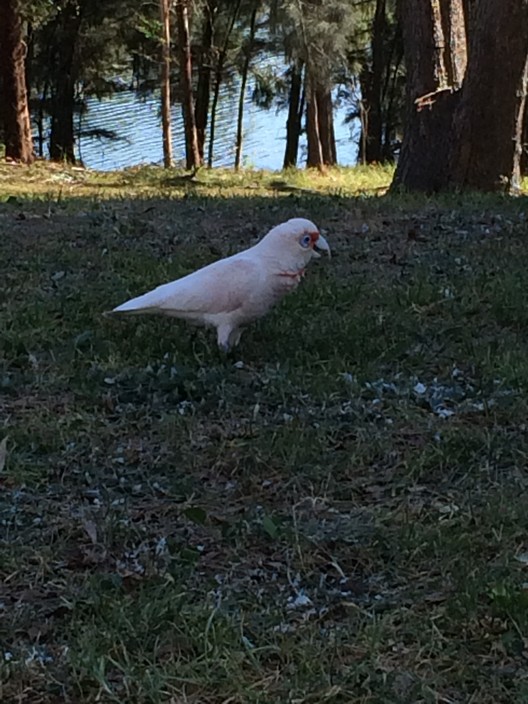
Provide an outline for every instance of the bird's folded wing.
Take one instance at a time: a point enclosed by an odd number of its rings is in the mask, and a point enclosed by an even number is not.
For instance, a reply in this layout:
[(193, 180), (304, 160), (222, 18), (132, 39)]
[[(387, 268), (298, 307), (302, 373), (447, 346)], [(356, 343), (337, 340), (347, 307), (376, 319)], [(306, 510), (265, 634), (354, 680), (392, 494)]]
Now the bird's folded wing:
[(182, 278), (160, 286), (153, 290), (126, 302), (114, 309), (112, 313), (158, 312), (169, 311), (193, 314), (210, 314), (229, 313), (241, 307), (251, 294), (260, 276), (260, 266), (250, 258), (232, 257), (211, 264)]

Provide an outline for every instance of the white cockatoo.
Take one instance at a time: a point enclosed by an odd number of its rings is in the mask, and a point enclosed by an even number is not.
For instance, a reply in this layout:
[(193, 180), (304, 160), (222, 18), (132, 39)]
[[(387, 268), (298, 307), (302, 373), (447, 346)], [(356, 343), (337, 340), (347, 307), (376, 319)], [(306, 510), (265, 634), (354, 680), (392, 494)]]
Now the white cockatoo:
[(330, 254), (330, 247), (313, 222), (302, 218), (294, 218), (273, 228), (254, 246), (232, 256), (219, 260), (177, 280), (162, 285), (113, 309), (109, 314), (132, 314), (157, 313), (186, 320), (192, 323), (216, 328), (218, 346), (226, 352), (239, 343), (243, 326), (265, 315), (273, 305), (298, 286), (308, 262), (314, 257), (319, 257), (318, 249)]

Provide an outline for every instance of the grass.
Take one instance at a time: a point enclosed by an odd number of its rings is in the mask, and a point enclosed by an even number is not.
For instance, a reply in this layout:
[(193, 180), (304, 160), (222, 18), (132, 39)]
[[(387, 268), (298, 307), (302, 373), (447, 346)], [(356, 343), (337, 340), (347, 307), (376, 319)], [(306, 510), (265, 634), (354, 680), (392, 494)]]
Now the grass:
[[(36, 165), (29, 171), (0, 167), (0, 340), (0, 700), (7, 702), (254, 704), (322, 702), (376, 704), (447, 703), (510, 704), (528, 702), (528, 514), (526, 507), (528, 348), (526, 198), (381, 196), (390, 179), (389, 171), (339, 170), (325, 179), (304, 174), (200, 172), (195, 183), (176, 173), (150, 169), (103, 175)], [(163, 319), (107, 320), (100, 313), (130, 296), (250, 244), (272, 225), (291, 216), (308, 216), (326, 230), (335, 258), (313, 264), (300, 290), (245, 333), (237, 356), (224, 359), (215, 348), (214, 335)]]

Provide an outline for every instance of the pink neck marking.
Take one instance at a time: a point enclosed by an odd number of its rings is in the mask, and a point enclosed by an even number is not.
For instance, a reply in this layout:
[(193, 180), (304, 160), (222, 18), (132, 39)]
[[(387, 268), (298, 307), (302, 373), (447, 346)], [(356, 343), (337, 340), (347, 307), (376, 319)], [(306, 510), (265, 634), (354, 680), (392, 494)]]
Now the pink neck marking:
[(305, 269), (303, 268), (296, 272), (281, 272), (277, 275), (289, 278), (295, 279), (303, 275), (305, 271)]

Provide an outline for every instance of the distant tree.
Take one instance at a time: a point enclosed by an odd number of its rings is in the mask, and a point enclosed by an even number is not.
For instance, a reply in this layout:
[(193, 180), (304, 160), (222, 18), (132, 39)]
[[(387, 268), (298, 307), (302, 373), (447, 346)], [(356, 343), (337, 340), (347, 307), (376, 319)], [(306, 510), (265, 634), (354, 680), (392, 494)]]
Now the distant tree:
[(213, 93), (210, 115), (210, 123), (207, 164), (208, 168), (212, 168), (213, 164), (215, 134), (216, 126), (216, 118), (221, 86), (224, 76), (224, 72), (234, 27), (239, 17), (242, 0), (231, 0), (224, 5), (224, 12), (226, 20), (222, 41), (220, 45), (216, 47), (216, 56), (214, 72)]
[(173, 162), (172, 145), (171, 122), (171, 41), (170, 8), (171, 0), (160, 0), (161, 29), (162, 29), (161, 43), (162, 47), (161, 68), (161, 107), (162, 125), (163, 159), (165, 168), (170, 168)]
[(247, 40), (242, 48), (243, 60), (240, 85), (235, 149), (235, 164), (234, 164), (236, 171), (240, 168), (242, 156), (243, 130), (244, 104), (245, 106), (246, 89), (251, 58), (255, 39), (257, 20), (257, 16), (260, 5), (260, 0), (255, 0), (250, 19), (249, 33)]
[(35, 159), (31, 130), (26, 83), (25, 62), (26, 46), (24, 40), (22, 26), (21, 7), (18, 0), (2, 0), (2, 17), (0, 23), (0, 73), (2, 109), (0, 115), (2, 119), (5, 145), (5, 156), (12, 159), (28, 164)]
[(353, 46), (350, 55), (351, 60), (360, 65), (359, 78), (361, 97), (355, 101), (357, 106), (351, 117), (359, 117), (361, 125), (361, 135), (359, 145), (359, 162), (364, 163), (380, 163), (394, 160), (395, 136), (400, 124), (403, 104), (403, 49), (400, 29), (395, 17), (395, 0), (374, 0), (372, 14), (367, 25), (367, 34), (368, 40), (366, 46)]
[[(137, 58), (140, 49), (134, 39), (142, 35), (138, 29), (143, 23), (143, 5), (139, 6), (136, 0), (26, 0), (31, 9), (31, 33), (29, 45), (28, 75), (31, 88), (31, 105), (33, 121), (37, 124), (39, 152), (44, 153), (44, 143), (49, 139), (49, 153), (53, 160), (75, 162), (81, 155), (76, 139), (83, 131), (82, 120), (88, 96), (102, 98), (126, 87), (122, 79), (130, 70), (131, 63), (136, 77)], [(149, 20), (155, 28), (151, 42), (155, 59), (154, 83), (159, 87), (159, 6), (157, 2), (147, 8), (154, 19)], [(90, 134), (112, 138), (118, 136), (115, 130), (91, 130)]]
[(200, 153), (195, 117), (192, 77), (192, 60), (189, 18), (189, 11), (188, 0), (177, 0), (175, 5), (178, 30), (180, 61), (180, 72), (181, 98), (183, 111), (186, 149), (186, 169), (196, 169), (201, 165), (202, 159)]
[(209, 111), (211, 87), (211, 79), (213, 60), (213, 44), (215, 36), (215, 22), (218, 10), (218, 0), (205, 0), (202, 7), (199, 42), (198, 59), (198, 77), (196, 90), (195, 111), (195, 120), (200, 158), (203, 163), (204, 157), (206, 133), (209, 115)]
[(337, 75), (346, 68), (346, 55), (349, 41), (354, 28), (355, 6), (350, 0), (288, 0), (284, 2), (274, 0), (271, 6), (271, 28), (282, 34), (285, 57), (290, 63), (290, 98), (292, 103), (288, 112), (287, 140), (284, 163), (289, 164), (293, 163), (299, 136), (298, 110), (303, 94), (298, 85), (300, 70), (303, 75), (304, 103), (306, 107), (307, 165), (324, 171), (325, 167), (337, 163), (334, 127), (334, 109), (332, 95)]
[(303, 82), (304, 61), (301, 59), (292, 60), (289, 71), (288, 115), (286, 125), (286, 144), (283, 162), (283, 168), (295, 167), (297, 165), (299, 144), (302, 127), (302, 118), (304, 113), (305, 101), (305, 92), (303, 88), (304, 80)]
[(51, 113), (50, 154), (51, 160), (76, 163), (75, 148), (74, 121), (75, 101), (75, 91), (80, 65), (78, 59), (77, 45), (83, 19), (84, 6), (74, 0), (65, 2), (57, 7), (57, 11), (48, 28), (50, 40), (49, 47), (49, 67), (51, 74)]
[(469, 3), (462, 0), (405, 0), (400, 6), (408, 76), (407, 118), (401, 154), (392, 185), (415, 190), (434, 191), (453, 188), (507, 191), (519, 185), (522, 144), (522, 124), (525, 108), (528, 74), (528, 0), (479, 0), (470, 10)]

